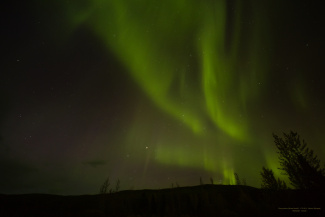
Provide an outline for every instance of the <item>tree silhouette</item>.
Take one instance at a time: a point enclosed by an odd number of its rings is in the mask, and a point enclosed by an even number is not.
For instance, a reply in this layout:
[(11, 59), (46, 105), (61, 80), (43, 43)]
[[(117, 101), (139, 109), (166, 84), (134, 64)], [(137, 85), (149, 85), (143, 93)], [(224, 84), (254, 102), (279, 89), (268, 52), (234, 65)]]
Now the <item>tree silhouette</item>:
[(301, 141), (297, 133), (291, 131), (289, 134), (283, 133), (283, 138), (273, 134), (275, 144), (278, 150), (280, 165), (281, 166), (280, 170), (284, 171), (284, 174), (287, 175), (292, 185), (297, 189), (317, 189), (324, 188), (325, 180), (325, 169), (320, 167), (320, 161), (315, 154), (314, 156), (313, 150), (306, 148), (307, 144), (304, 140)]
[(286, 183), (278, 178), (278, 180), (275, 179), (274, 174), (272, 170), (273, 169), (268, 169), (264, 167), (262, 168), (262, 172), (260, 173), (262, 177), (262, 183), (261, 188), (266, 189), (278, 190), (287, 189), (287, 187)]
[(120, 180), (118, 179), (116, 183), (115, 190), (115, 192), (118, 192), (120, 188)]
[(203, 185), (203, 181), (201, 177), (200, 178), (200, 185)]
[(236, 173), (234, 173), (235, 181), (235, 185), (246, 185), (246, 180), (244, 177), (241, 181), (238, 174)]
[(239, 177), (237, 173), (234, 173), (235, 179), (235, 185), (241, 185), (241, 182)]
[(100, 194), (104, 194), (108, 193), (108, 188), (110, 184), (109, 177), (104, 181), (104, 182), (100, 188), (99, 194), (100, 192)]

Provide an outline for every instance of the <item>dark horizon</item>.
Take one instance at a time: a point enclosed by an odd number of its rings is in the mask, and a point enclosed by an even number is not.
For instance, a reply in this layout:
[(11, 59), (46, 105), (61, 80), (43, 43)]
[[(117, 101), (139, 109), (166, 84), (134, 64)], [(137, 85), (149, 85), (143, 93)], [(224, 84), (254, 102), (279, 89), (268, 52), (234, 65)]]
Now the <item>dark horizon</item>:
[(200, 216), (271, 216), (323, 216), (324, 201), (322, 199), (324, 192), (318, 191), (311, 192), (307, 191), (264, 191), (246, 186), (199, 185), (187, 188), (183, 187), (172, 189), (130, 191), (123, 191), (115, 193), (98, 195), (65, 196), (55, 195), (0, 195), (0, 210), (2, 214), (20, 216), (79, 216), (90, 217), (120, 216), (189, 216), (193, 217)]

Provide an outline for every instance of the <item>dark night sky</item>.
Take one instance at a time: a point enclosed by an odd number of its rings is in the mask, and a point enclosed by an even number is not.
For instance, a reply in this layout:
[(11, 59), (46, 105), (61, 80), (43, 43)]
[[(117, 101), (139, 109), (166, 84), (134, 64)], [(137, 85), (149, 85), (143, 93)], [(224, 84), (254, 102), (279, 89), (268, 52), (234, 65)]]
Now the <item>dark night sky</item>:
[(180, 186), (197, 185), (200, 177), (207, 183), (210, 177), (218, 184), (234, 184), (234, 171), (247, 180), (248, 185), (260, 187), (260, 173), (262, 166), (272, 168), (279, 177), (278, 163), (272, 133), (280, 134), (292, 130), (297, 131), (324, 163), (325, 151), (323, 144), (325, 114), (324, 58), (325, 42), (323, 11), (319, 1), (300, 0), (292, 2), (251, 0), (244, 3), (234, 0), (175, 1), (131, 0), (94, 1), (84, 0), (77, 3), (60, 0), (51, 3), (33, 0), (25, 3), (11, 2), (4, 6), (5, 12), (1, 16), (1, 47), (2, 55), (0, 87), (0, 169), (2, 178), (0, 182), (0, 193), (96, 194), (105, 179), (109, 176), (113, 184), (119, 177), (122, 189), (166, 188), (177, 182)]

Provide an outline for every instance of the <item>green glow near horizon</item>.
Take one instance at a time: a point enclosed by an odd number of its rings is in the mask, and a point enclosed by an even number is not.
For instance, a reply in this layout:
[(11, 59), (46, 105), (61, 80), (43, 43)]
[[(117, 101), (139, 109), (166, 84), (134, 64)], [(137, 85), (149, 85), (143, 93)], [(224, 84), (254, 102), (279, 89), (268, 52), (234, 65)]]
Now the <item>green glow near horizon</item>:
[[(167, 0), (163, 1), (141, 0), (128, 1), (124, 0), (100, 0), (92, 1), (84, 1), (84, 12), (77, 15), (71, 14), (74, 25), (87, 24), (93, 29), (94, 33), (100, 37), (109, 49), (115, 53), (138, 85), (154, 103), (160, 109), (177, 120), (183, 122), (196, 137), (202, 137), (206, 136), (207, 119), (214, 124), (215, 129), (221, 130), (229, 137), (236, 141), (248, 144), (252, 137), (249, 131), (249, 121), (246, 115), (246, 108), (248, 103), (254, 103), (259, 97), (261, 90), (259, 86), (265, 79), (267, 58), (261, 54), (261, 45), (268, 42), (265, 31), (264, 12), (253, 5), (251, 18), (254, 22), (249, 27), (250, 32), (243, 32), (241, 23), (242, 3), (236, 2), (235, 6), (234, 21), (230, 27), (231, 37), (226, 39), (227, 17), (227, 1)], [(162, 164), (175, 165), (186, 167), (201, 168), (223, 174), (224, 181), (234, 184), (233, 169), (230, 158), (221, 160), (213, 157), (211, 152), (207, 151), (201, 154), (197, 154), (199, 150), (189, 150), (181, 146), (174, 146), (167, 143), (163, 146), (159, 146), (156, 151), (156, 160)], [(192, 78), (193, 71), (198, 75), (196, 80)], [(224, 44), (230, 44), (228, 48)]]

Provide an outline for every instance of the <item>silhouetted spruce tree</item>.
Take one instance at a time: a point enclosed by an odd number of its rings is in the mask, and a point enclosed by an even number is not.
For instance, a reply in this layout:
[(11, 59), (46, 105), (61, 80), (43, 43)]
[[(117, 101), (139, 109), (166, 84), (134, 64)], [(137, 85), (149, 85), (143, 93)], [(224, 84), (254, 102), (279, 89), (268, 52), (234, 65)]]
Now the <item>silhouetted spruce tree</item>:
[(234, 173), (235, 179), (235, 185), (241, 185), (241, 182), (239, 177), (237, 173)]
[(110, 184), (109, 179), (108, 177), (104, 182), (100, 188), (100, 192), (98, 193), (103, 194), (109, 193), (108, 192), (108, 188)]
[(260, 173), (262, 177), (262, 183), (261, 188), (266, 189), (278, 190), (287, 189), (287, 187), (286, 183), (278, 178), (278, 180), (275, 179), (274, 174), (272, 170), (273, 169), (268, 169), (264, 167), (262, 168), (262, 172)]
[(116, 183), (115, 190), (115, 192), (118, 192), (120, 188), (120, 180), (118, 179)]
[(246, 180), (244, 177), (241, 181), (238, 174), (236, 173), (234, 173), (235, 181), (235, 185), (245, 185), (246, 187)]
[(275, 144), (278, 150), (280, 164), (281, 168), (278, 169), (283, 170), (285, 175), (287, 175), (292, 185), (297, 189), (324, 189), (325, 181), (325, 169), (320, 167), (320, 161), (315, 154), (314, 156), (313, 150), (306, 148), (307, 144), (304, 140), (301, 141), (297, 133), (291, 131), (289, 134), (283, 133), (283, 138), (273, 134)]
[(203, 181), (201, 177), (200, 178), (200, 185), (203, 185)]

